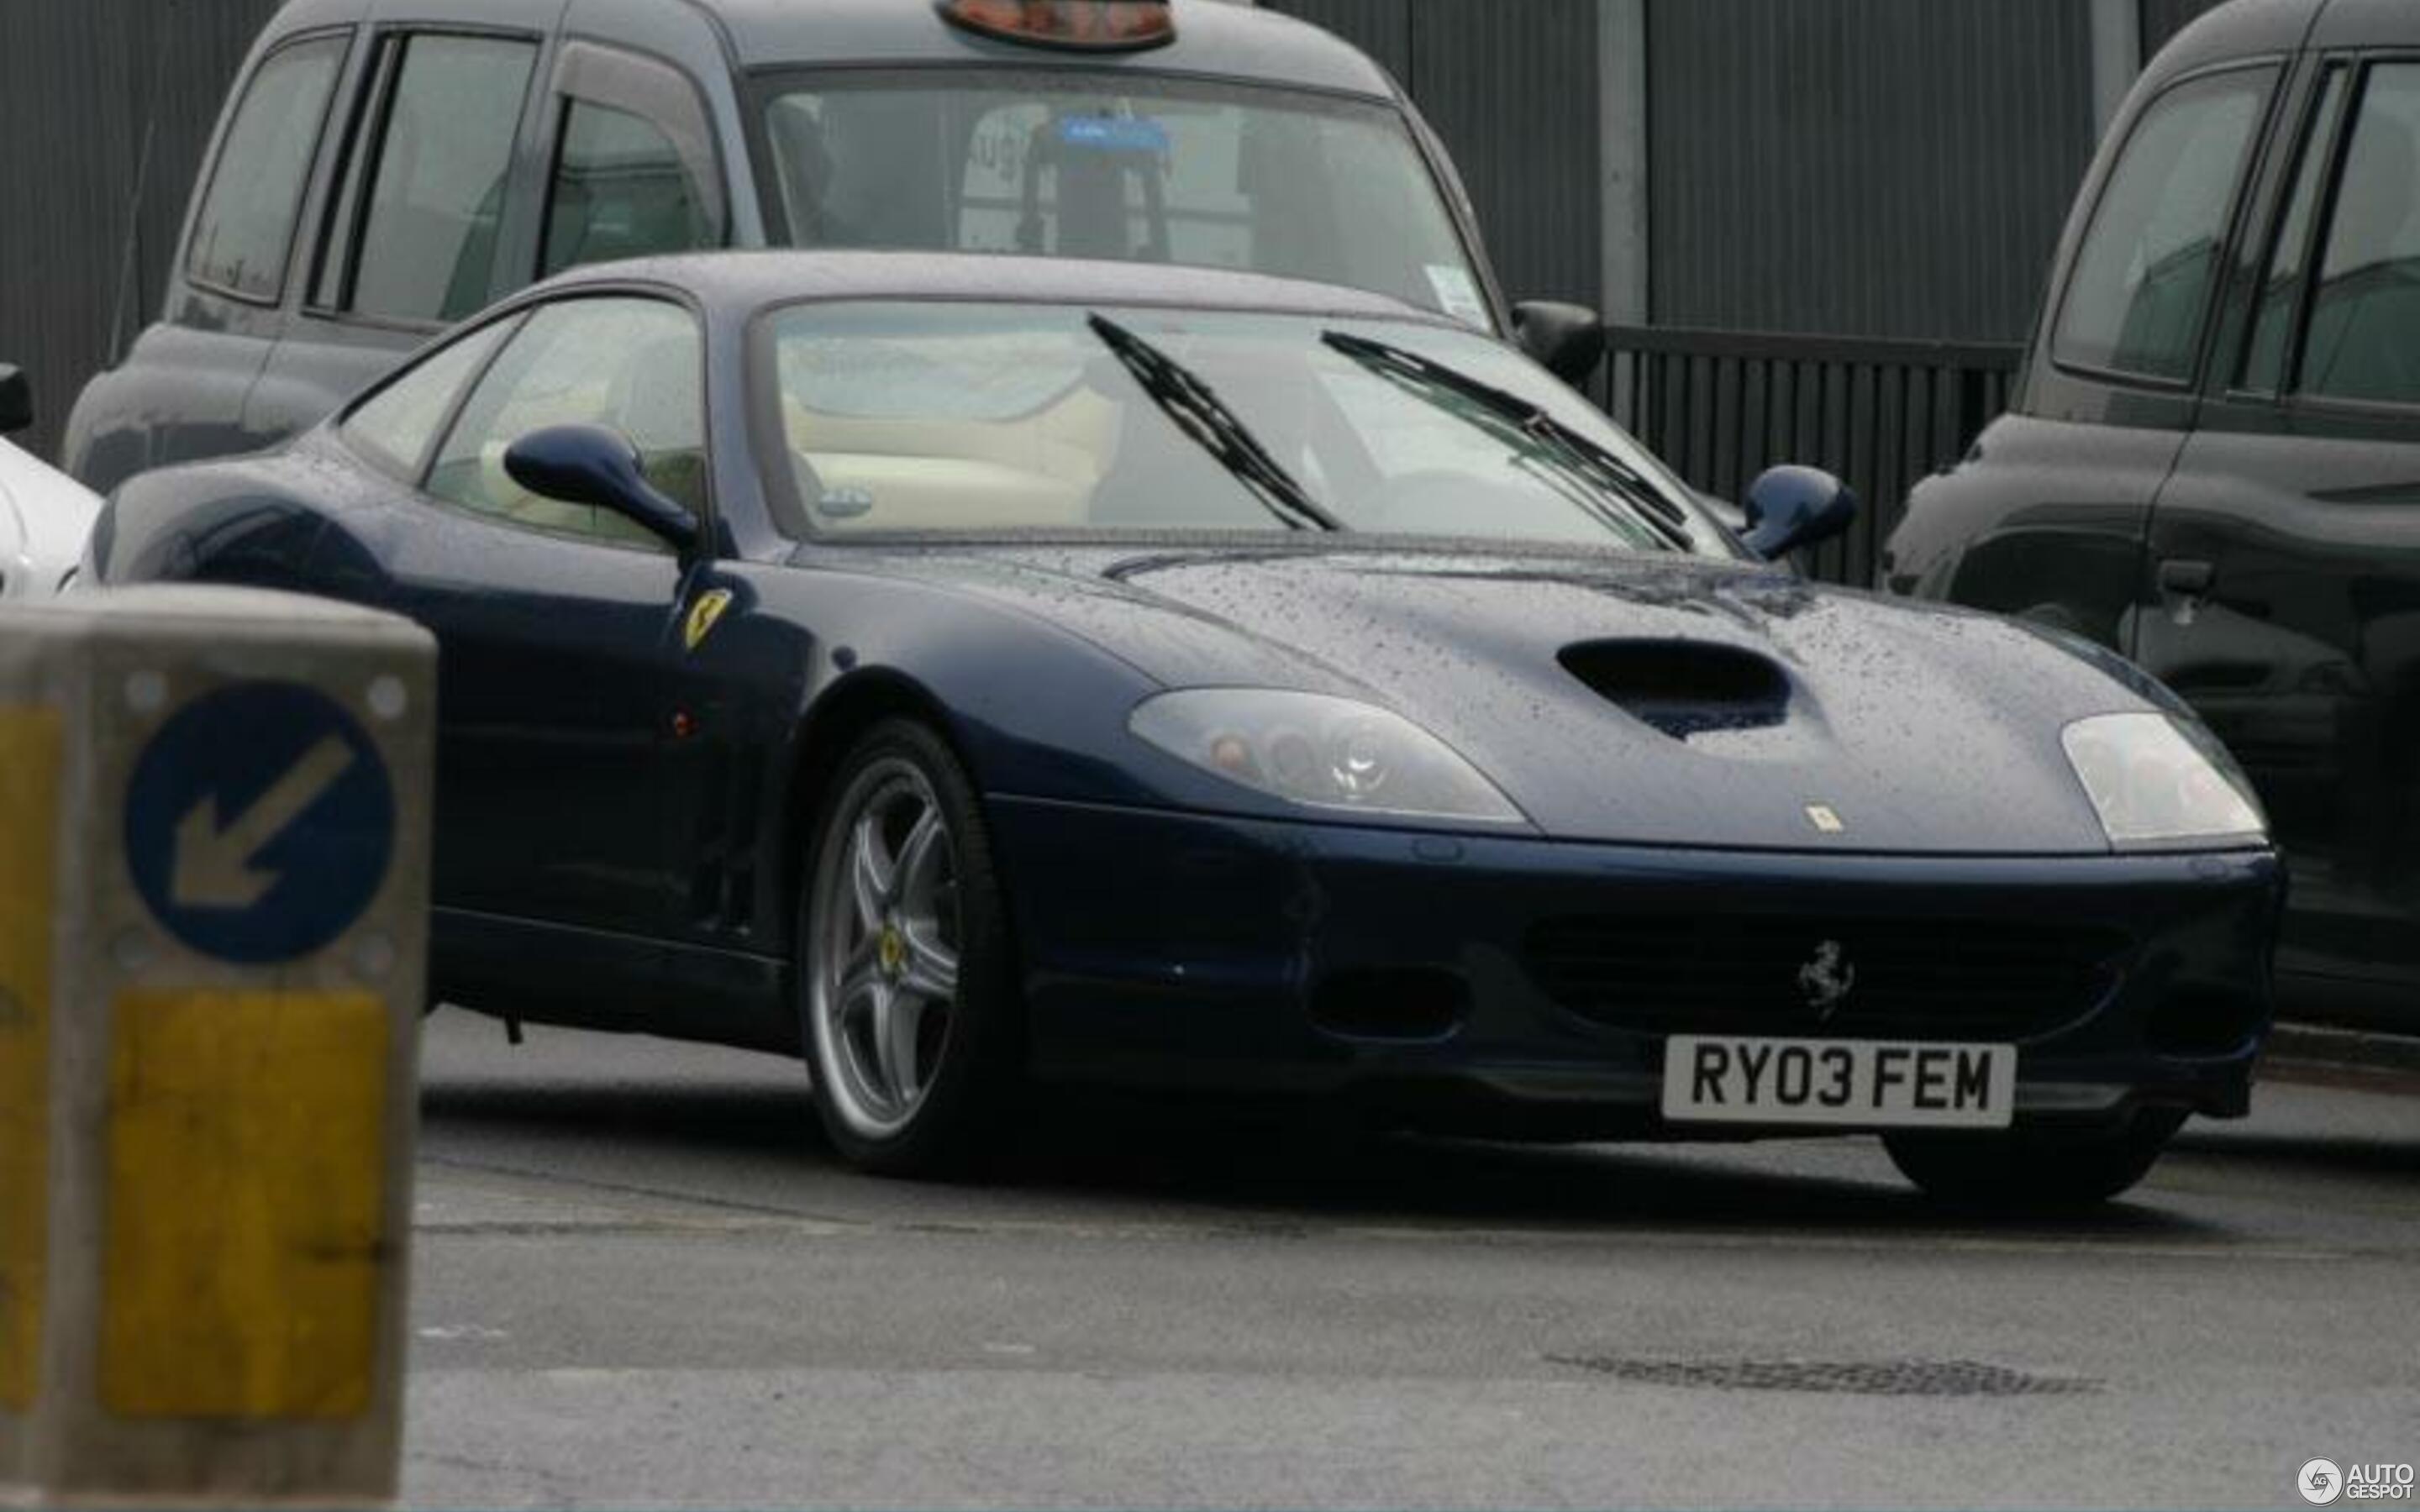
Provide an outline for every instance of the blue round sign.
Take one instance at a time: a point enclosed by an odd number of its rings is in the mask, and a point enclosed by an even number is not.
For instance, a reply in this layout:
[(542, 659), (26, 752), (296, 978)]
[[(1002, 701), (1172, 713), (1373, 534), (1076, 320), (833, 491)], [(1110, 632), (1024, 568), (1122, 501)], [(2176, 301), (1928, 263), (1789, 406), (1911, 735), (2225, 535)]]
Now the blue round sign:
[(351, 715), (327, 696), (301, 685), (256, 682), (216, 691), (177, 712), (156, 733), (137, 762), (125, 806), (125, 846), (132, 882), (161, 925), (190, 949), (230, 963), (258, 965), (293, 961), (321, 949), (351, 927), (375, 898), (393, 860), (396, 822), (395, 794), (378, 749)]

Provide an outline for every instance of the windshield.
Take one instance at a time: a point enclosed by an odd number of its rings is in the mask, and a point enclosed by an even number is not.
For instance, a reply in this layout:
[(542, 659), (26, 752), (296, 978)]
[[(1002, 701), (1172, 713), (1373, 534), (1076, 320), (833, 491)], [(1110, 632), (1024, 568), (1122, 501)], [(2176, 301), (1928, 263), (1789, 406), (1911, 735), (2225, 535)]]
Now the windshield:
[(1494, 321), (1459, 233), (1403, 116), (1387, 106), (1260, 87), (1178, 80), (1127, 71), (955, 69), (808, 74), (783, 82), (767, 100), (767, 133), (792, 243), (802, 247), (1011, 253), (1218, 267), (1323, 282), (1379, 292), (1485, 329)]
[[(753, 382), (775, 396), (786, 456), (768, 471), (790, 486), (794, 518), (807, 533), (1329, 530), (1564, 543), (1731, 557), (1731, 550), (1669, 472), (1589, 403), (1495, 340), (1440, 323), (1244, 313), (957, 302), (868, 301), (804, 304), (770, 313)], [(1415, 380), (1368, 355), (1373, 347), (1419, 361), (1471, 388)], [(1514, 400), (1539, 418), (1526, 425), (1506, 413)]]

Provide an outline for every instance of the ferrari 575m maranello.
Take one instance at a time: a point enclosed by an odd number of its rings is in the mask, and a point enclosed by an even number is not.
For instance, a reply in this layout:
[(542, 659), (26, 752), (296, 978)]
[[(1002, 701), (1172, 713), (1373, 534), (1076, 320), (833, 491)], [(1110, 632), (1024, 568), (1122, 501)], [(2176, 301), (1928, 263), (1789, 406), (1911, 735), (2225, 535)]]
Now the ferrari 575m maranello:
[(1001, 257), (770, 253), (630, 263), (559, 278), (480, 316), (279, 452), (146, 474), (123, 487), (95, 533), (89, 580), (203, 579), (299, 590), (395, 609), (433, 627), (442, 645), (434, 976), (442, 998), (498, 1015), (718, 1041), (804, 1056), (831, 1140), (869, 1168), (921, 1173), (962, 1163), (1034, 1088), (1080, 1082), (1328, 1097), (1388, 1125), (1537, 1137), (1745, 1138), (1814, 1130), (1879, 1132), (1914, 1181), (1961, 1202), (2097, 1201), (2137, 1180), (2187, 1115), (2242, 1115), (2265, 1027), (2279, 869), (2242, 776), (2175, 698), (2119, 660), (2043, 628), (1809, 585), (1781, 562), (1854, 508), (1831, 478), (1779, 469), (1750, 491), (1741, 535), (1590, 405), (1497, 339), (1382, 296), (1241, 273)]

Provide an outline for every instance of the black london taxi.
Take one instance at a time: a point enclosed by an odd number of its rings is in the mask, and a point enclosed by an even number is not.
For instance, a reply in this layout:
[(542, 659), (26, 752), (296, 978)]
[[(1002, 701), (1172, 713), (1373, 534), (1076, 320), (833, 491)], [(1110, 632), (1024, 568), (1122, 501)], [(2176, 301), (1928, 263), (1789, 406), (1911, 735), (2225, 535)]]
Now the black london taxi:
[(1886, 589), (2016, 614), (2124, 653), (2190, 702), (2250, 773), (2289, 859), (2292, 885), (2279, 972), (2284, 1009), (2420, 1028), (2420, 8), (2407, 0), (2241, 0), (2208, 14), (2164, 50), (2134, 88), (2089, 175), (2067, 231), (2011, 412), (1989, 428), (1963, 465), (1917, 487), (1881, 568)]
[(1594, 315), (1564, 304), (1508, 305), (1488, 266), (1466, 195), (1440, 144), (1384, 69), (1333, 35), (1236, 0), (290, 0), (265, 29), (232, 91), (194, 197), (160, 322), (81, 396), (63, 448), (69, 471), (101, 491), (148, 467), (261, 448), (313, 424), (441, 329), (511, 292), (574, 265), (701, 249), (780, 246), (1063, 255), (1232, 269), (1329, 283), (1397, 297), (1497, 333), (1510, 333), (1567, 378), (1594, 367), (1603, 341)]

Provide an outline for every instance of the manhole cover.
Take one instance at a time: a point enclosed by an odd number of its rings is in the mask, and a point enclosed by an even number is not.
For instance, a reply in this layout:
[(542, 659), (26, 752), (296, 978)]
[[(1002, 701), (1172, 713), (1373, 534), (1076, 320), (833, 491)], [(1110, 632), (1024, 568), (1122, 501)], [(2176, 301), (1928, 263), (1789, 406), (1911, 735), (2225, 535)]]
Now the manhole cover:
[(1823, 1361), (1786, 1359), (1683, 1360), (1606, 1357), (1549, 1356), (1551, 1362), (1633, 1381), (1700, 1389), (1782, 1391), (1893, 1396), (2010, 1396), (2091, 1393), (2102, 1389), (2102, 1382), (2086, 1378), (2039, 1375), (1996, 1365), (1963, 1360)]

